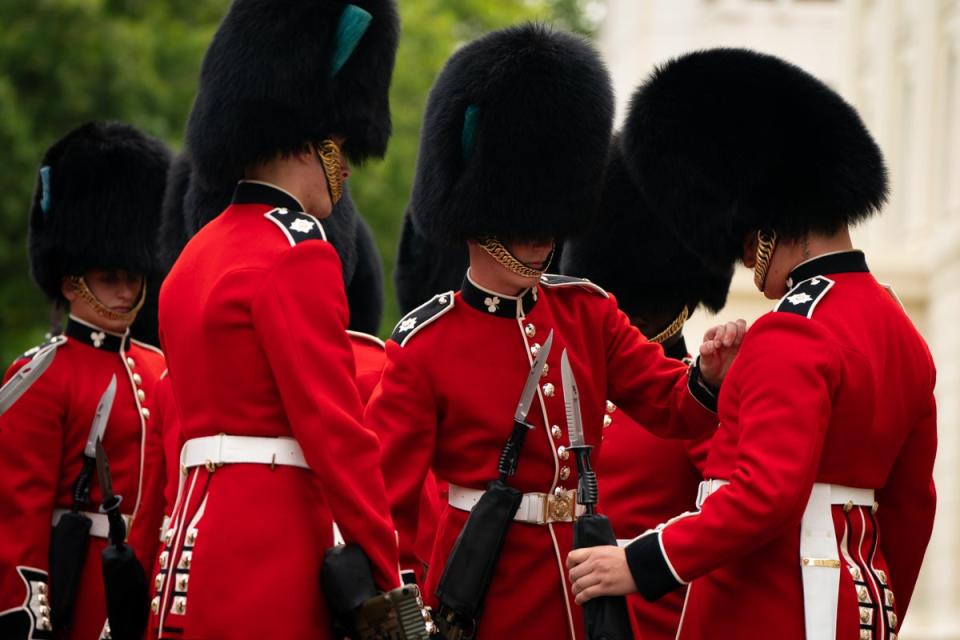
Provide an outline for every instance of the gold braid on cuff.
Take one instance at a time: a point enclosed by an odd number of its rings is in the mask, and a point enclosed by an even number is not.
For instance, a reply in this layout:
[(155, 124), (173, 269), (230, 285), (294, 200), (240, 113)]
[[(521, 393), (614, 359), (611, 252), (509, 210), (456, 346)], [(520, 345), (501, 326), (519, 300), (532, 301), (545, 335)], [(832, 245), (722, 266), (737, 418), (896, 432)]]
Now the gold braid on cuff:
[(687, 306), (685, 305), (679, 315), (662, 331), (648, 340), (651, 343), (663, 344), (681, 332), (683, 327), (689, 316), (689, 311)]
[(551, 251), (551, 253), (546, 262), (544, 270), (537, 270), (529, 267), (518, 259), (498, 240), (494, 238), (486, 238), (478, 241), (478, 245), (482, 248), (498, 262), (501, 266), (518, 275), (523, 277), (539, 279), (544, 273), (546, 268), (552, 260), (555, 249)]
[(325, 139), (318, 144), (317, 153), (322, 165), (329, 189), (332, 204), (336, 204), (342, 196), (343, 190), (341, 152), (339, 147), (333, 140)]
[(121, 321), (129, 324), (133, 322), (145, 302), (147, 285), (144, 279), (139, 299), (136, 305), (129, 311), (124, 313), (120, 313), (113, 311), (105, 306), (93, 293), (90, 289), (82, 276), (68, 276), (68, 281), (72, 290), (76, 293), (94, 309), (96, 313), (109, 320), (114, 321)]
[(770, 261), (776, 245), (777, 239), (777, 235), (775, 231), (767, 232), (763, 230), (757, 230), (758, 243), (754, 271), (754, 281), (755, 285), (760, 292), (764, 291), (765, 283)]

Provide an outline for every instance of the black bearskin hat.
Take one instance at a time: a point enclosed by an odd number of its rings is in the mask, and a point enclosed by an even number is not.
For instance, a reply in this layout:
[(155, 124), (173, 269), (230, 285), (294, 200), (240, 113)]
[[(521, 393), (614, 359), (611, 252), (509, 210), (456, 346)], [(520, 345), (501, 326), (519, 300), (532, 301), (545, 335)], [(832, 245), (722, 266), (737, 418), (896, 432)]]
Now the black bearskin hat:
[(355, 239), (355, 266), (352, 277), (345, 288), (350, 312), (349, 329), (375, 335), (379, 328), (382, 319), (384, 302), (384, 278), (381, 257), (371, 230), (362, 217), (356, 214)]
[(630, 316), (652, 311), (678, 314), (685, 304), (691, 313), (701, 304), (713, 312), (719, 311), (725, 304), (733, 272), (732, 264), (725, 275), (717, 275), (705, 268), (700, 262), (680, 241), (667, 225), (656, 218), (647, 206), (641, 193), (630, 177), (623, 160), (619, 136), (611, 146), (598, 215), (592, 225), (582, 233), (568, 239), (564, 244), (561, 271), (565, 274), (587, 278), (616, 295), (619, 306)]
[(51, 301), (62, 302), (61, 283), (64, 276), (79, 275), (92, 268), (118, 268), (149, 276), (158, 270), (157, 238), (164, 187), (171, 154), (162, 142), (122, 123), (89, 122), (73, 130), (48, 149), (42, 160), (30, 214), (28, 248), (32, 277)]
[(355, 162), (384, 154), (391, 129), (388, 94), (399, 34), (399, 20), (394, 0), (234, 0), (206, 53), (200, 73), (197, 96), (187, 125), (185, 144), (200, 180), (206, 185), (231, 184), (243, 177), (244, 169), (283, 153), (291, 153), (336, 134), (345, 136), (344, 152)]
[(831, 233), (868, 217), (882, 206), (887, 196), (887, 176), (882, 154), (855, 110), (825, 84), (799, 68), (776, 57), (741, 49), (714, 49), (687, 54), (658, 68), (633, 95), (623, 134), (625, 160), (655, 213), (668, 220), (703, 260), (721, 273), (741, 256), (745, 234), (760, 229), (774, 230), (785, 239), (799, 238), (809, 232)]
[(597, 51), (583, 38), (535, 23), (494, 31), (464, 46), (449, 59), (430, 92), (423, 123), (417, 168), (410, 201), (416, 227), (433, 243), (452, 245), (493, 236), (503, 242), (559, 239), (587, 222), (595, 212), (612, 124), (613, 98), (608, 73)]
[(408, 210), (404, 217), (403, 225), (399, 242), (394, 272), (394, 283), (401, 314), (405, 314), (425, 302), (438, 293), (458, 289), (462, 283), (469, 264), (468, 248), (463, 244), (455, 246), (436, 245), (428, 240), (417, 229), (413, 221), (413, 214)]

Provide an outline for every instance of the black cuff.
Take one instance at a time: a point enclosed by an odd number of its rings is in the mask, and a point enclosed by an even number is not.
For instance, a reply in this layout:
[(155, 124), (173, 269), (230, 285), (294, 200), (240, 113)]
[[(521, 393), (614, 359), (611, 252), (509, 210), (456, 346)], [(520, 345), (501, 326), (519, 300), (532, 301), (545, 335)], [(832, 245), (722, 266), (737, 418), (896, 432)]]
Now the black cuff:
[(717, 400), (720, 389), (714, 389), (703, 379), (699, 365), (699, 355), (696, 361), (689, 371), (688, 382), (688, 390), (700, 404), (709, 410), (715, 413), (717, 412)]
[(683, 585), (674, 576), (661, 549), (659, 541), (661, 533), (657, 532), (639, 538), (625, 547), (626, 560), (639, 592), (645, 600), (652, 602)]

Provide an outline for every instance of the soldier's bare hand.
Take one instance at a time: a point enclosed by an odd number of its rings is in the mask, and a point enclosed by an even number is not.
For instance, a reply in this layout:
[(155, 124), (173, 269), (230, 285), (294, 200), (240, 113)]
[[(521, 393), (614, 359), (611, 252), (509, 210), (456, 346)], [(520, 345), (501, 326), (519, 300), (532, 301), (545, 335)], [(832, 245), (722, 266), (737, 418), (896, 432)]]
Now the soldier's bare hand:
[(627, 563), (624, 550), (615, 546), (600, 546), (572, 550), (567, 559), (567, 565), (570, 570), (569, 576), (576, 603), (581, 605), (598, 596), (621, 595), (637, 591), (637, 588)]
[(747, 329), (745, 320), (739, 319), (735, 322), (728, 322), (711, 328), (705, 333), (703, 341), (700, 347), (700, 372), (705, 382), (714, 388), (719, 387), (739, 348)]

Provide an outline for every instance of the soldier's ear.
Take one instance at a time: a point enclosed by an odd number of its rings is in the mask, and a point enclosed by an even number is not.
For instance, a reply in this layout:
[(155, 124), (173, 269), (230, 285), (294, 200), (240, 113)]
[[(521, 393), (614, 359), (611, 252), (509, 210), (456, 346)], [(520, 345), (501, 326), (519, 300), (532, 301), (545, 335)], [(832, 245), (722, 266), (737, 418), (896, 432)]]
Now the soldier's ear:
[(61, 294), (71, 305), (77, 297), (77, 293), (70, 281), (68, 276), (61, 279)]

